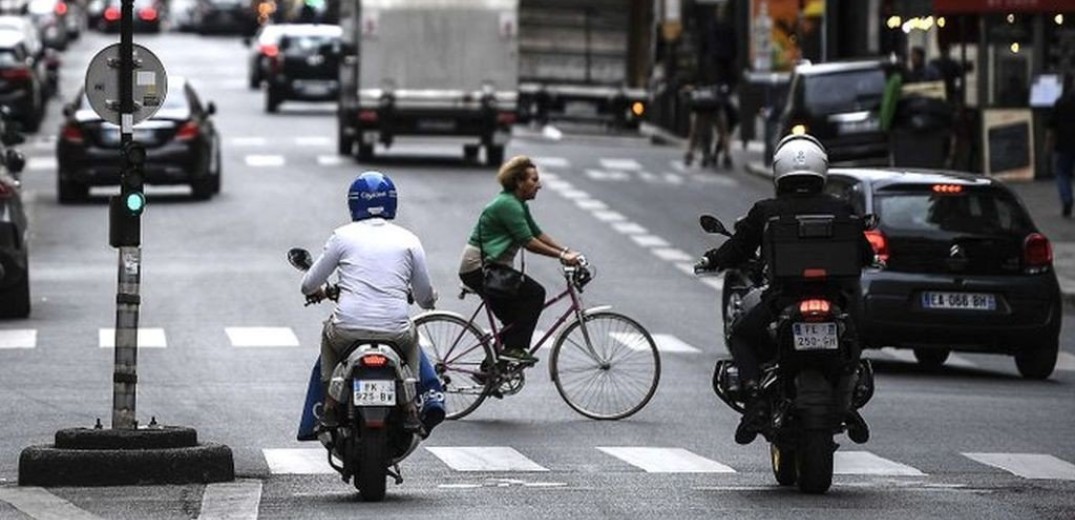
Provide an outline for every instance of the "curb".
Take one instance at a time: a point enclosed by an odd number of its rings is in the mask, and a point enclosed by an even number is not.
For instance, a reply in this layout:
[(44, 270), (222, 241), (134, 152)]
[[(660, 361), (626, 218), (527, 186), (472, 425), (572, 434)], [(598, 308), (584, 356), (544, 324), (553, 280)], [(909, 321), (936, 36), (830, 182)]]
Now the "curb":
[(681, 137), (653, 124), (645, 122), (641, 122), (639, 128), (639, 133), (649, 138), (653, 144), (670, 145), (681, 147), (686, 147), (687, 143), (687, 139)]

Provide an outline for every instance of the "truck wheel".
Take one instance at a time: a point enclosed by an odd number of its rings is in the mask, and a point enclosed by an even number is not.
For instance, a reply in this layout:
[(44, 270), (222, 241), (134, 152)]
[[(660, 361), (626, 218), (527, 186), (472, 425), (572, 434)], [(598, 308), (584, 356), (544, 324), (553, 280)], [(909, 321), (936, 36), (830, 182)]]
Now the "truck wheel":
[(498, 167), (504, 160), (504, 146), (500, 145), (491, 145), (486, 147), (486, 164), (489, 166)]

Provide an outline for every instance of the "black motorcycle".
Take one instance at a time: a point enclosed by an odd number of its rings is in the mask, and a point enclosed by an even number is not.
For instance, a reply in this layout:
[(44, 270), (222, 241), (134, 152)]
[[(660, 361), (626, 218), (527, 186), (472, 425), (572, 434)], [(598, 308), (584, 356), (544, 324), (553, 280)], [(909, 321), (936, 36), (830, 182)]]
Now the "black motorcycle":
[[(836, 435), (846, 431), (851, 441), (866, 443), (870, 431), (857, 411), (869, 401), (874, 391), (872, 368), (868, 360), (861, 360), (853, 321), (846, 310), (848, 302), (826, 282), (834, 278), (859, 276), (855, 242), (862, 226), (854, 219), (844, 221), (830, 216), (814, 216), (770, 221), (762, 254), (738, 267), (726, 270), (722, 300), (726, 341), (745, 314), (756, 305), (774, 305), (775, 320), (768, 329), (776, 349), (774, 358), (762, 365), (758, 391), (766, 405), (768, 418), (760, 432), (770, 444), (772, 469), (779, 485), (797, 485), (805, 493), (824, 493), (831, 487)], [(738, 368), (731, 359), (718, 360), (713, 379), (714, 391), (724, 403), (742, 415), (748, 397), (740, 381)], [(699, 221), (705, 232), (732, 236), (718, 219), (705, 214)], [(776, 285), (795, 287), (781, 294), (761, 296)], [(714, 273), (704, 260), (695, 265), (696, 274)]]

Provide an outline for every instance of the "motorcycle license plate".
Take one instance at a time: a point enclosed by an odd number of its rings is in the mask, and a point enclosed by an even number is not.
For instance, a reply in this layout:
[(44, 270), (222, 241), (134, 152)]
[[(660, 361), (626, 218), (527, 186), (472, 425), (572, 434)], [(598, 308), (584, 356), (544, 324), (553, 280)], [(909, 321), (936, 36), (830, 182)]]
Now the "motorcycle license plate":
[(396, 403), (396, 382), (393, 380), (355, 380), (353, 387), (353, 400), (355, 406), (394, 406)]
[(828, 322), (822, 323), (793, 323), (793, 331), (794, 350), (801, 351), (824, 350), (834, 350), (838, 348), (838, 336), (836, 323)]

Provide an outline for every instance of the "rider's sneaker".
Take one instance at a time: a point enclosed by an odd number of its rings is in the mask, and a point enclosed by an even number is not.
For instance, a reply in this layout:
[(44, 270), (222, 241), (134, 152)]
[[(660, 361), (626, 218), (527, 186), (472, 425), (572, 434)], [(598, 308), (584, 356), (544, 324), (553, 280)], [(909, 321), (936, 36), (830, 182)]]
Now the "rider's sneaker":
[(763, 429), (768, 418), (764, 398), (755, 394), (747, 400), (745, 410), (735, 433), (735, 442), (742, 445), (751, 444), (756, 438), (758, 433)]
[(318, 422), (320, 427), (325, 430), (331, 430), (337, 428), (339, 424), (335, 407), (330, 408), (323, 408), (321, 415), (318, 418)]
[(485, 385), (489, 377), (492, 367), (491, 359), (487, 358), (482, 361), (480, 368), (480, 372), (470, 374), (470, 378), (476, 383), (480, 385)]
[(538, 362), (539, 360), (524, 349), (518, 348), (512, 348), (504, 351), (500, 354), (500, 358), (508, 361), (523, 364), (532, 365)]

